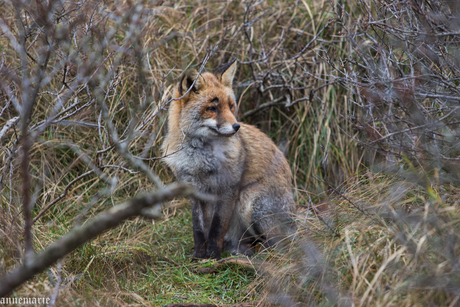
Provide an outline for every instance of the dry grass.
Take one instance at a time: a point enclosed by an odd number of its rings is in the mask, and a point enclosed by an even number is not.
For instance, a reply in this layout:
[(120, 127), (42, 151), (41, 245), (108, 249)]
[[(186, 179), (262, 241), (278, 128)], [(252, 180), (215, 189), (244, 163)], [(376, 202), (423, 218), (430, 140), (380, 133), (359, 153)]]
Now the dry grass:
[(271, 254), (267, 259), (278, 268), (273, 277), (263, 279), (265, 301), (283, 306), (324, 304), (334, 306), (424, 306), (431, 304), (438, 306), (456, 306), (459, 298), (458, 261), (459, 249), (458, 224), (460, 213), (458, 206), (460, 191), (456, 186), (428, 187), (405, 180), (399, 175), (388, 175), (369, 173), (350, 179), (344, 184), (341, 194), (328, 202), (329, 209), (321, 213), (321, 220), (304, 210), (298, 211), (299, 233), (287, 252)]

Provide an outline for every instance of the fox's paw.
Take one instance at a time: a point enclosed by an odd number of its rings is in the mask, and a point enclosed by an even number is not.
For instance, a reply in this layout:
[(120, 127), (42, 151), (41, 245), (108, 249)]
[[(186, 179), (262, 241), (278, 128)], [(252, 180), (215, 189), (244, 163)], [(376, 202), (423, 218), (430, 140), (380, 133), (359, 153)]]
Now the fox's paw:
[(192, 257), (196, 259), (207, 259), (210, 257), (208, 257), (203, 253), (198, 253), (200, 254), (193, 253)]
[(206, 258), (220, 259), (221, 251), (221, 249), (216, 245), (209, 245), (206, 251)]
[(203, 244), (195, 244), (193, 256), (195, 258), (204, 259), (208, 258), (206, 253), (207, 249), (207, 245), (205, 241)]

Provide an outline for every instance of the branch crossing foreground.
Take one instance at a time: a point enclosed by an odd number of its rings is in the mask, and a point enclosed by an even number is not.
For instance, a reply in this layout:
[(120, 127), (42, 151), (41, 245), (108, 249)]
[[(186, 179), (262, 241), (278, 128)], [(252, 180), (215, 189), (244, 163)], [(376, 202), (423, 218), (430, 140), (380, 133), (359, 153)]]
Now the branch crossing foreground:
[(194, 195), (199, 198), (203, 198), (203, 195), (196, 195), (190, 187), (182, 184), (173, 184), (160, 190), (139, 196), (121, 204), (117, 205), (106, 211), (101, 213), (94, 218), (83, 225), (76, 227), (64, 236), (22, 265), (14, 269), (0, 278), (0, 297), (4, 297), (8, 295), (15, 289), (23, 283), (55, 263), (63, 257), (76, 249), (80, 246), (108, 230), (115, 227), (129, 218), (134, 216), (143, 215), (144, 209), (149, 209), (149, 217), (157, 219), (161, 217), (161, 203), (171, 200), (177, 196), (187, 196)]

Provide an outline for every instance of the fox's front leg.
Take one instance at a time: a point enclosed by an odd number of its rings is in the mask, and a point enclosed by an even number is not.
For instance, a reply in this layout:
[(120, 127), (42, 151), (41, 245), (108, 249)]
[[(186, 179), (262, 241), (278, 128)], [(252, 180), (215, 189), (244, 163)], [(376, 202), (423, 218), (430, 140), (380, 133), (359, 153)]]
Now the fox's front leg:
[(206, 237), (207, 233), (204, 227), (204, 222), (203, 224), (204, 219), (201, 201), (193, 199), (191, 200), (192, 210), (193, 227), (194, 245), (194, 252), (193, 256), (199, 258), (205, 258), (206, 256), (207, 245), (206, 242), (207, 238)]
[(217, 202), (214, 214), (212, 218), (211, 223), (209, 230), (207, 242), (206, 253), (206, 257), (219, 259), (223, 246), (224, 238), (226, 234), (233, 212), (235, 208), (236, 198), (236, 193), (234, 194), (225, 196), (224, 194)]

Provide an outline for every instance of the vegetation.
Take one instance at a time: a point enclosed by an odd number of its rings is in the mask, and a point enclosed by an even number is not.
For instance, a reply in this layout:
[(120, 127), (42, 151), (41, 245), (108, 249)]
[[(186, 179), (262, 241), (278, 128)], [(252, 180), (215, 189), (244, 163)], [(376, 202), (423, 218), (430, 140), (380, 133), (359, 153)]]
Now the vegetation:
[(175, 180), (161, 160), (160, 146), (165, 129), (165, 120), (173, 89), (182, 72), (189, 67), (211, 70), (236, 58), (239, 64), (235, 82), (240, 120), (256, 125), (270, 135), (287, 156), (295, 177), (299, 230), (285, 252), (262, 249), (253, 259), (222, 263), (194, 260), (191, 216), (187, 199), (178, 197), (164, 206), (161, 221), (153, 213), (143, 212), (84, 244), (15, 290), (9, 297), (50, 297), (53, 306), (204, 304), (227, 306), (242, 304), (258, 306), (351, 305), (368, 306), (457, 306), (460, 296), (459, 162), (460, 6), (457, 1), (413, 0), (185, 1), (99, 1), (18, 1), (0, 3), (0, 258), (0, 280), (15, 267), (29, 263), (35, 255), (66, 234), (92, 221), (98, 214), (145, 193), (160, 191)]

